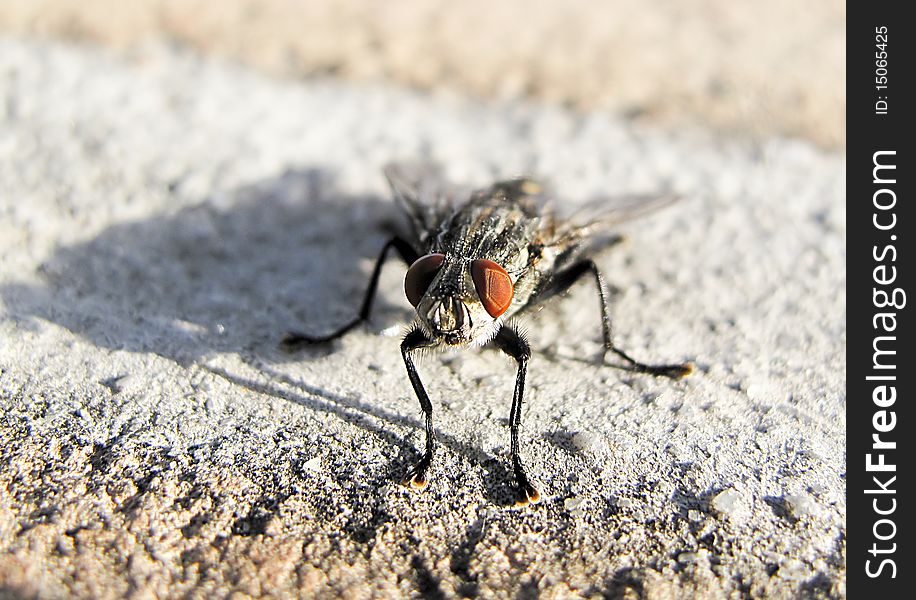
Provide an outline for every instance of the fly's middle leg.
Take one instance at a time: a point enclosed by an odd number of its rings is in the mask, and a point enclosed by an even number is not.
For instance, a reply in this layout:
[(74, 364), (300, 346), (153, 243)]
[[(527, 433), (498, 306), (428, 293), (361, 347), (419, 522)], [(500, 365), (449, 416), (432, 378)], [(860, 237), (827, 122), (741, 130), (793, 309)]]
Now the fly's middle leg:
[(530, 357), (530, 347), (526, 339), (513, 327), (503, 326), (499, 331), (494, 341), (498, 348), (515, 359), (518, 364), (518, 369), (509, 420), (510, 430), (510, 447), (512, 464), (517, 486), (517, 505), (534, 504), (540, 502), (540, 493), (531, 483), (521, 461), (519, 450), (519, 432), (525, 383), (528, 361)]
[(323, 335), (310, 335), (295, 331), (287, 333), (281, 341), (281, 345), (288, 350), (294, 351), (308, 345), (324, 343), (329, 342), (341, 337), (364, 321), (368, 320), (375, 296), (382, 267), (386, 259), (389, 249), (394, 248), (408, 266), (419, 257), (413, 247), (400, 237), (395, 236), (384, 245), (377, 259), (366, 291), (358, 315), (349, 322), (331, 333)]
[(401, 351), (411, 383), (425, 416), (425, 426), (426, 436), (425, 451), (421, 459), (409, 473), (405, 479), (405, 483), (418, 490), (424, 489), (427, 484), (427, 473), (430, 467), (433, 455), (434, 443), (434, 435), (432, 423), (432, 404), (417, 371), (413, 361), (413, 352), (434, 345), (434, 341), (428, 338), (420, 327), (414, 327), (403, 340), (401, 346)]
[(591, 260), (583, 260), (558, 273), (550, 283), (550, 287), (541, 295), (545, 299), (565, 291), (584, 275), (592, 274), (597, 285), (601, 307), (602, 328), (604, 347), (603, 361), (609, 351), (626, 361), (626, 370), (677, 379), (687, 376), (693, 371), (693, 367), (690, 363), (655, 365), (648, 364), (637, 361), (615, 345), (613, 341), (607, 289), (603, 278), (596, 264)]

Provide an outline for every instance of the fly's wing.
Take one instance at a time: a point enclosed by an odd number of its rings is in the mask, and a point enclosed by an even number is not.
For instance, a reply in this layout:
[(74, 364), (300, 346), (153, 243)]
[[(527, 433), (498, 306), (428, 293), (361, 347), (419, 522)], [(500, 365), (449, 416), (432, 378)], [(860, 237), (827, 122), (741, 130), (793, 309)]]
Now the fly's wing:
[(394, 163), (386, 166), (384, 172), (396, 201), (408, 217), (411, 229), (411, 240), (420, 252), (424, 252), (428, 241), (438, 230), (443, 221), (451, 212), (453, 191), (447, 183), (439, 167), (433, 164), (402, 164)]
[(679, 196), (672, 194), (635, 194), (627, 195), (593, 198), (564, 219), (573, 228), (585, 235), (590, 235), (596, 232), (605, 231), (619, 224), (657, 211), (673, 204), (679, 200)]
[(559, 269), (575, 260), (586, 252), (594, 253), (619, 241), (621, 237), (614, 231), (617, 225), (652, 213), (676, 203), (679, 199), (677, 195), (666, 193), (660, 194), (635, 194), (593, 198), (567, 215), (562, 215), (557, 219), (558, 225), (553, 244), (558, 251), (558, 260), (554, 268)]

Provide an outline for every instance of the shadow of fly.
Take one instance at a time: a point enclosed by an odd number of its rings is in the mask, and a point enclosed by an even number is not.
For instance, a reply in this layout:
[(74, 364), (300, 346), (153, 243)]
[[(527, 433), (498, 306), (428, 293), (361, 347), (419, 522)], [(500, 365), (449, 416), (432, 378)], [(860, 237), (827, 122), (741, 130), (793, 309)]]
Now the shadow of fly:
[(435, 167), (414, 168), (392, 165), (384, 170), (396, 200), (408, 217), (409, 227), (382, 246), (358, 314), (351, 322), (324, 336), (289, 332), (281, 343), (292, 351), (308, 345), (326, 343), (339, 338), (369, 318), (382, 266), (392, 248), (408, 266), (404, 286), (407, 298), (416, 310), (416, 319), (400, 345), (409, 378), (425, 416), (425, 452), (403, 481), (418, 491), (425, 488), (434, 453), (433, 406), (415, 366), (414, 357), (418, 351), (448, 347), (482, 346), (491, 343), (517, 361), (518, 369), (509, 418), (512, 468), (515, 476), (517, 504), (538, 503), (540, 495), (526, 473), (519, 454), (519, 432), (530, 345), (518, 328), (507, 320), (566, 291), (581, 278), (591, 279), (597, 287), (604, 347), (601, 364), (610, 352), (624, 361), (621, 369), (678, 379), (692, 372), (691, 364), (648, 365), (634, 359), (613, 343), (607, 290), (602, 274), (590, 256), (620, 239), (609, 230), (621, 222), (668, 205), (675, 199), (669, 196), (628, 196), (592, 200), (565, 221), (555, 217), (538, 182), (525, 178), (500, 181), (478, 191), (463, 193), (448, 187)]

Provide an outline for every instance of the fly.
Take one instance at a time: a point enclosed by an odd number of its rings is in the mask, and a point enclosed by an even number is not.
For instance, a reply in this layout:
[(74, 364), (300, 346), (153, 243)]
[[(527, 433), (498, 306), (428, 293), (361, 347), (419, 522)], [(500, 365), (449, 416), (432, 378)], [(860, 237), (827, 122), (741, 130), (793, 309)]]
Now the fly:
[(494, 345), (515, 360), (518, 366), (509, 419), (512, 463), (518, 504), (538, 503), (541, 495), (528, 476), (519, 455), (519, 431), (530, 349), (527, 339), (509, 319), (564, 292), (580, 279), (590, 278), (597, 286), (604, 348), (602, 363), (609, 352), (624, 360), (626, 370), (677, 379), (692, 372), (691, 364), (647, 365), (632, 358), (613, 343), (607, 290), (602, 274), (591, 256), (619, 239), (609, 234), (609, 227), (672, 202), (670, 197), (631, 197), (622, 202), (594, 201), (567, 220), (558, 219), (549, 209), (539, 184), (527, 177), (496, 182), (490, 187), (460, 196), (442, 187), (439, 173), (432, 169), (415, 172), (394, 164), (384, 170), (395, 198), (409, 220), (408, 230), (391, 238), (383, 247), (377, 259), (357, 317), (329, 334), (320, 336), (291, 332), (282, 341), (289, 350), (336, 340), (369, 318), (382, 266), (392, 248), (408, 266), (404, 284), (406, 297), (416, 310), (416, 319), (400, 345), (407, 373), (425, 416), (425, 453), (404, 480), (418, 491), (425, 488), (434, 453), (433, 406), (413, 361), (416, 352), (426, 349)]

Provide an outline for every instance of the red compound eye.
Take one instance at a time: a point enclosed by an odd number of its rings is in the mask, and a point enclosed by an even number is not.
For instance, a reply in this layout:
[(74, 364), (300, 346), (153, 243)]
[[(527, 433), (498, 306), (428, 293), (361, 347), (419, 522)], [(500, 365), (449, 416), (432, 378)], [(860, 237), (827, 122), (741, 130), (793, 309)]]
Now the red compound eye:
[(409, 268), (405, 278), (405, 293), (410, 303), (415, 307), (417, 306), (438, 272), (445, 258), (443, 254), (434, 253), (423, 256), (416, 260)]
[(477, 293), (486, 311), (494, 318), (498, 317), (506, 311), (511, 304), (514, 291), (512, 282), (507, 272), (501, 266), (494, 262), (486, 259), (477, 259), (471, 265), (471, 272)]

